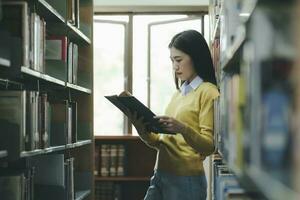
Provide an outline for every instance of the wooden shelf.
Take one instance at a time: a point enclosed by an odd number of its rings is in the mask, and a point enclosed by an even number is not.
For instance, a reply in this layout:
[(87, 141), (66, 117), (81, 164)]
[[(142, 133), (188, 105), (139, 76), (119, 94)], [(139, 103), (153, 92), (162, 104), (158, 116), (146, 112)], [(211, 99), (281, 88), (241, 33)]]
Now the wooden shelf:
[(79, 92), (82, 92), (88, 94), (92, 94), (92, 93), (91, 89), (85, 88), (81, 86), (69, 83), (56, 78), (46, 74), (33, 70), (27, 67), (21, 67), (21, 71), (22, 73), (41, 80), (48, 81), (46, 82), (57, 84), (57, 85), (69, 88)]
[(6, 157), (7, 155), (7, 151), (5, 150), (0, 150), (0, 158)]
[(248, 175), (252, 181), (256, 184), (257, 188), (269, 199), (277, 200), (288, 199), (295, 199), (293, 200), (299, 199), (299, 195), (300, 195), (290, 188), (289, 188), (278, 180), (273, 177), (268, 173), (259, 169), (256, 167), (250, 166), (249, 170), (248, 171)]
[(85, 93), (90, 94), (92, 93), (91, 89), (85, 88), (81, 86), (75, 85), (67, 82), (66, 85), (67, 87), (72, 89), (76, 91)]
[(56, 9), (53, 8), (49, 3), (44, 0), (38, 0), (38, 14), (43, 17), (46, 21), (50, 21), (55, 22), (65, 23), (65, 21), (64, 17), (59, 14)]
[(21, 152), (20, 158), (21, 157), (27, 157), (39, 155), (44, 154), (46, 154), (58, 151), (62, 151), (62, 150), (74, 148), (86, 145), (92, 143), (92, 140), (82, 140), (84, 141), (79, 141), (75, 143), (63, 145), (51, 147), (43, 149), (38, 149), (31, 151), (27, 151)]
[(67, 23), (68, 31), (70, 39), (72, 40), (79, 41), (79, 43), (91, 44), (91, 42), (90, 38), (89, 38), (80, 30), (68, 22)]
[[(38, 13), (43, 17), (44, 17), (47, 22), (50, 22), (48, 27), (50, 31), (50, 32), (59, 34), (68, 35), (69, 37), (72, 41), (76, 41), (81, 44), (91, 44), (91, 39), (86, 36), (82, 31), (75, 27), (71, 24), (62, 16), (57, 12), (57, 10), (44, 0), (38, 0)], [(50, 28), (52, 27), (57, 27), (55, 28)]]
[(96, 141), (97, 140), (117, 140), (115, 141), (120, 140), (140, 140), (140, 137), (135, 135), (113, 135), (111, 136), (96, 136), (94, 137)]
[(124, 181), (122, 182), (127, 181), (150, 181), (150, 177), (146, 177), (132, 176), (116, 177), (118, 176), (112, 177), (104, 177), (96, 176), (95, 179), (97, 181)]
[(48, 82), (56, 84), (61, 86), (65, 86), (65, 82), (63, 81), (48, 75), (31, 69), (27, 67), (22, 66), (21, 68), (21, 72), (24, 74), (29, 75), (29, 76), (37, 78)]
[(76, 191), (75, 194), (75, 200), (82, 200), (86, 198), (84, 197), (87, 197), (91, 192), (91, 190), (85, 190), (81, 191)]
[(90, 144), (93, 142), (90, 140), (82, 140), (84, 141), (79, 141), (75, 143), (69, 144), (66, 145), (66, 148), (74, 148)]

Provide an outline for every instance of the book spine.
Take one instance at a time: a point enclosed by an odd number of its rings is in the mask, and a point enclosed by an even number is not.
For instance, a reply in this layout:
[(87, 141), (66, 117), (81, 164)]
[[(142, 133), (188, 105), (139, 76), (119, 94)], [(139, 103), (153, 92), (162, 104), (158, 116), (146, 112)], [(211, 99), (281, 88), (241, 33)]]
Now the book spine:
[(125, 167), (125, 146), (123, 144), (119, 144), (118, 147), (117, 158), (118, 156), (117, 165), (117, 176), (124, 176), (125, 174), (124, 165)]
[(110, 156), (110, 145), (106, 144), (102, 144), (101, 147), (101, 157), (100, 174), (102, 176), (109, 176), (109, 172)]
[(110, 145), (110, 159), (109, 172), (110, 176), (116, 176), (117, 174), (117, 145), (113, 144), (114, 145)]

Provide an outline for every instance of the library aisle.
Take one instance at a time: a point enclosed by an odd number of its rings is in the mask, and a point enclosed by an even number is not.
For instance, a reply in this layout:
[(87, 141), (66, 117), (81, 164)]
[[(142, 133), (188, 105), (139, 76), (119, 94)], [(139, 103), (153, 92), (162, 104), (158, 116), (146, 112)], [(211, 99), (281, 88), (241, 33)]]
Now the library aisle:
[[(300, 26), (297, 22), (300, 16), (300, 1), (294, 0), (281, 1), (277, 0), (209, 0), (208, 10), (210, 29), (210, 37), (209, 42), (213, 58), (220, 96), (214, 103), (215, 112), (214, 119), (215, 153), (209, 158), (208, 185), (208, 200), (280, 200), (284, 199), (293, 200), (300, 199), (299, 141), (300, 141), (299, 125), (300, 79), (300, 41), (298, 37), (300, 33)], [(131, 148), (143, 149), (134, 145), (141, 145), (139, 139), (132, 136), (122, 136), (118, 137), (100, 136), (95, 139), (96, 158), (95, 187), (97, 199), (142, 199), (149, 184), (149, 178), (155, 158), (155, 152), (148, 148), (130, 154)], [(140, 172), (140, 167), (133, 166), (130, 156), (134, 156), (139, 160), (137, 163), (144, 168), (146, 172)], [(151, 159), (139, 162), (145, 153), (145, 151), (152, 155)], [(137, 196), (127, 196), (130, 190)]]

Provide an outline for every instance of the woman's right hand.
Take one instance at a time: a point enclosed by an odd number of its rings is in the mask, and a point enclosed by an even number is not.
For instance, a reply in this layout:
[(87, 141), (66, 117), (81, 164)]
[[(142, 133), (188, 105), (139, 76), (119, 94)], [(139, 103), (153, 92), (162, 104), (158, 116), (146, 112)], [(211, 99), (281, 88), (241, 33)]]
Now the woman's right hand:
[(142, 117), (138, 118), (137, 113), (138, 112), (131, 113), (130, 110), (126, 110), (127, 116), (136, 129), (139, 135), (144, 134), (148, 134), (151, 132), (147, 130), (147, 123), (144, 122), (144, 118)]

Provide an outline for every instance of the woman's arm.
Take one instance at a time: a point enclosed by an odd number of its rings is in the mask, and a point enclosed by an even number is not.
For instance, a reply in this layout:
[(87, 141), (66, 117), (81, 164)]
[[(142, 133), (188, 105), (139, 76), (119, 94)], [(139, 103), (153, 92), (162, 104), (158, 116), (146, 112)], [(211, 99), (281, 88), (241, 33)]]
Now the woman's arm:
[(167, 130), (179, 133), (181, 133), (188, 144), (203, 155), (205, 156), (209, 155), (214, 152), (213, 129), (213, 113), (214, 115), (213, 101), (219, 94), (217, 90), (210, 90), (204, 94), (200, 100), (200, 106), (201, 106), (198, 119), (199, 130), (194, 129), (181, 122), (180, 122), (175, 119), (170, 117), (164, 116), (159, 117), (159, 120)]

